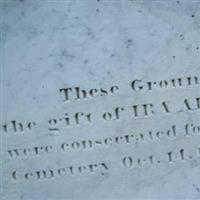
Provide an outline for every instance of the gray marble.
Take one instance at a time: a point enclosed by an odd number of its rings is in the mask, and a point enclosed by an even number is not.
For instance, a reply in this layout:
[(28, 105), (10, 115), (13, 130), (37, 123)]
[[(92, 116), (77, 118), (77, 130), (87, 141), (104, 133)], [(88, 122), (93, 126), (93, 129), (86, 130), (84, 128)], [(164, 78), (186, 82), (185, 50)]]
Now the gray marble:
[(0, 130), (1, 138), (1, 191), (0, 195), (2, 200), (26, 200), (107, 199), (200, 199), (200, 11), (200, 0), (33, 0), (2, 0), (1, 5), (1, 77), (0, 81), (1, 91), (1, 102), (0, 106), (1, 116)]

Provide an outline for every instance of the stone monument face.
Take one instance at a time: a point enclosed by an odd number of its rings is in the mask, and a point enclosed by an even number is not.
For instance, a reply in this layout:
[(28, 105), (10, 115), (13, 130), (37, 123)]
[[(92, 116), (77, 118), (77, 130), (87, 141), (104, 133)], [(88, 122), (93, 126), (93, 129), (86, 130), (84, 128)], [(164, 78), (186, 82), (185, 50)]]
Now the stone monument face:
[(200, 0), (158, 0), (45, 0), (2, 0), (1, 5), (1, 77), (0, 81), (1, 91), (1, 124), (0, 132), (1, 138), (1, 187), (0, 200), (34, 200), (93, 199), (200, 199)]

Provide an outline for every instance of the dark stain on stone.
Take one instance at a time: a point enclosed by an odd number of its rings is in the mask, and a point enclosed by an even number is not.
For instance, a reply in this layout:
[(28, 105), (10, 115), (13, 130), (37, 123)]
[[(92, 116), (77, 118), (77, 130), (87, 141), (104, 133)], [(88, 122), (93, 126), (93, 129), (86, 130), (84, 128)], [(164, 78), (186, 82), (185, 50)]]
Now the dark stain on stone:
[(115, 54), (113, 53), (109, 56), (111, 57), (115, 57)]
[(101, 177), (102, 176), (106, 178), (110, 177), (109, 176), (109, 173), (101, 173)]
[(84, 62), (86, 64), (89, 62), (88, 59), (85, 59)]
[(192, 14), (192, 18), (196, 17), (194, 16), (196, 15)]
[(180, 35), (181, 40), (184, 40), (184, 36), (185, 35), (181, 34)]
[(198, 193), (200, 193), (200, 189), (197, 185), (193, 184), (193, 186)]
[(89, 74), (92, 76), (96, 75), (94, 73), (90, 71)]
[(25, 17), (23, 16), (25, 16), (25, 12), (21, 12), (21, 16)]
[(58, 65), (60, 68), (64, 68), (64, 67), (63, 63), (59, 62)]
[(186, 50), (190, 50), (192, 47), (192, 45), (190, 43), (186, 48)]
[(128, 47), (133, 46), (133, 42), (132, 39), (128, 39), (127, 41), (126, 39), (125, 45), (126, 43), (126, 48), (130, 48)]
[(69, 53), (66, 49), (61, 49), (61, 56), (65, 57), (67, 59), (73, 59), (74, 57), (74, 55)]
[(87, 33), (86, 34), (91, 37), (92, 40), (95, 36), (94, 32), (88, 27), (86, 27), (87, 31)]
[(187, 179), (188, 178), (185, 174), (184, 177), (184, 179)]
[(111, 72), (109, 71), (106, 72), (108, 73), (106, 74), (111, 75)]

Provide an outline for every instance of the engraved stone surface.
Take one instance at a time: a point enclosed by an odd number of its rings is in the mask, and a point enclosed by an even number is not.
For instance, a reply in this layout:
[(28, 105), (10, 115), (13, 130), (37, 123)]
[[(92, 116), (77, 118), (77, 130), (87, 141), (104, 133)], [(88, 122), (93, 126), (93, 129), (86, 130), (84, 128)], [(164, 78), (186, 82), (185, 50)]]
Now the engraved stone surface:
[(1, 116), (0, 130), (1, 140), (1, 191), (0, 195), (2, 200), (34, 200), (101, 199), (200, 199), (200, 0), (192, 0), (88, 0), (2, 0), (1, 5), (1, 77), (0, 81), (1, 91), (1, 102), (0, 106)]

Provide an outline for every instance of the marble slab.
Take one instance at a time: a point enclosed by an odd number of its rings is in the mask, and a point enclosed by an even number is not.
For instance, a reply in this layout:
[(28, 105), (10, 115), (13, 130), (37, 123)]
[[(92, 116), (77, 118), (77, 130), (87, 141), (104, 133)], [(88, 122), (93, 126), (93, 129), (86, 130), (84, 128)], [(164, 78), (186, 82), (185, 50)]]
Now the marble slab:
[(0, 195), (2, 200), (34, 200), (109, 199), (200, 199), (200, 0), (33, 0), (1, 0), (1, 22), (0, 26), (1, 36), (1, 76), (0, 80), (1, 92), (1, 102), (0, 106), (1, 116), (0, 128), (1, 142), (1, 191)]

